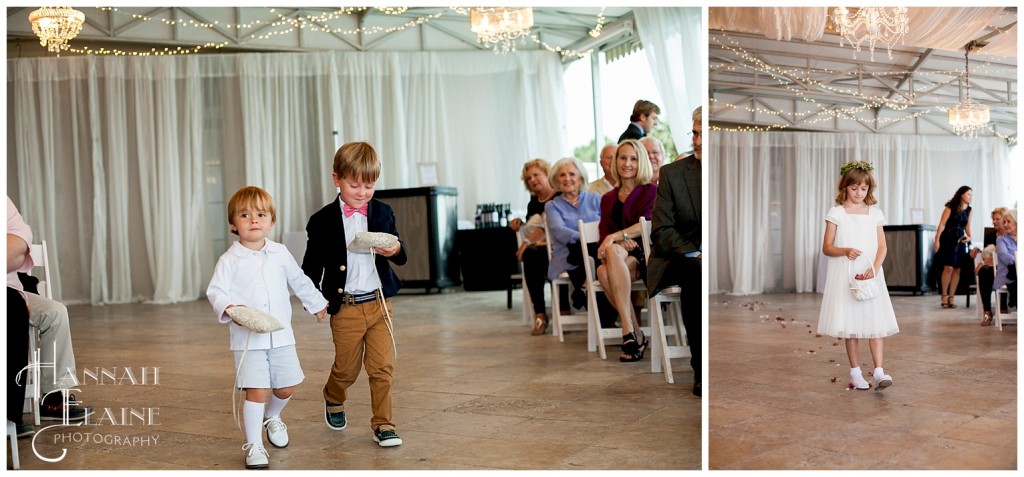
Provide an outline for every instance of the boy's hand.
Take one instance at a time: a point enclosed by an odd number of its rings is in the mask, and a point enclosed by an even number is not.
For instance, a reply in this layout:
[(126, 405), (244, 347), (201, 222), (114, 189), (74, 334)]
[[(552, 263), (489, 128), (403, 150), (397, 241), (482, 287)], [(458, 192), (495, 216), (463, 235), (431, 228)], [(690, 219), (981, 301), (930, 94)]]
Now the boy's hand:
[(374, 251), (379, 255), (387, 257), (391, 257), (397, 254), (401, 247), (401, 242), (396, 242), (394, 246), (388, 247), (375, 247)]
[(327, 315), (327, 308), (325, 307), (324, 309), (316, 313), (315, 315), (318, 323), (322, 323), (325, 318)]

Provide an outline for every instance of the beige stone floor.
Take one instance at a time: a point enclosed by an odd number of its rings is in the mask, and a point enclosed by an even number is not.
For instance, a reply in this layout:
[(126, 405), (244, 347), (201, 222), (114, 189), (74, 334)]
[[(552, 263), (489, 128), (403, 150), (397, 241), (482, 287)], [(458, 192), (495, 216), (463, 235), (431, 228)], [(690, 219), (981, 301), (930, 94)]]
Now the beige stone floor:
[[(892, 296), (900, 333), (884, 340), (885, 369), (894, 379), (894, 385), (883, 391), (848, 391), (849, 367), (843, 342), (816, 334), (820, 294), (781, 294), (748, 297), (716, 296), (709, 297), (709, 370), (705, 398), (709, 400), (709, 469), (1017, 469), (1017, 326), (998, 329), (979, 326), (973, 306), (965, 309), (963, 297), (957, 297), (958, 309), (941, 310), (938, 296)], [(872, 363), (867, 343), (861, 341), (860, 367), (870, 372)]]
[[(457, 290), (431, 295), (403, 294), (394, 299), (398, 356), (393, 411), (403, 446), (384, 450), (371, 439), (369, 394), (365, 372), (352, 387), (347, 409), (350, 424), (344, 431), (332, 431), (323, 423), (321, 389), (334, 354), (327, 323), (320, 325), (294, 305), (298, 352), (306, 377), (283, 414), (292, 441), (286, 449), (269, 448), (271, 469), (386, 469), (390, 470), (483, 469), (701, 469), (701, 400), (691, 395), (692, 373), (684, 360), (676, 360), (675, 385), (666, 384), (661, 374), (650, 374), (650, 355), (638, 363), (619, 363), (612, 348), (608, 362), (586, 351), (586, 334), (569, 333), (562, 344), (553, 336), (533, 337), (521, 322), (518, 290), (513, 309), (506, 310), (505, 292), (467, 292)], [(84, 382), (77, 396), (103, 414), (108, 407), (121, 423), (121, 408), (157, 410), (157, 424), (148, 426), (136, 419), (129, 425), (94, 425), (42, 431), (36, 445), (43, 457), (57, 457), (65, 447), (68, 454), (58, 463), (44, 462), (34, 455), (29, 440), (22, 438), (19, 444), (22, 469), (244, 469), (243, 435), (232, 419), (233, 360), (227, 349), (227, 328), (217, 323), (207, 301), (170, 305), (70, 306), (78, 370), (105, 368), (124, 378), (124, 368), (132, 368), (137, 380), (148, 367), (148, 384)], [(159, 384), (153, 385), (153, 368), (159, 368)]]

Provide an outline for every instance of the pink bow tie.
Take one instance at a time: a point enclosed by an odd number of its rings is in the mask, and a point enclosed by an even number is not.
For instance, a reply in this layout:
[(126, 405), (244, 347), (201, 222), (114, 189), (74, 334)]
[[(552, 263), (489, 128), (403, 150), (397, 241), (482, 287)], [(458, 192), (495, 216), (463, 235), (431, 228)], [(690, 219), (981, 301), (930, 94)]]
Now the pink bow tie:
[(367, 216), (368, 210), (368, 205), (366, 204), (358, 208), (353, 208), (347, 204), (343, 204), (343, 212), (346, 217), (351, 217), (355, 213), (359, 213), (364, 216)]

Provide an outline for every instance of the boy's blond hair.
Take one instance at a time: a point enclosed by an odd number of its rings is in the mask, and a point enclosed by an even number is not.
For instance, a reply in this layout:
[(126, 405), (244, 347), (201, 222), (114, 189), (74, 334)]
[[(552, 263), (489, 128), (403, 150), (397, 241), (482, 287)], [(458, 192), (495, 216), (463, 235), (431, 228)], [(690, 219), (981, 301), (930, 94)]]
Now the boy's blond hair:
[[(228, 201), (227, 216), (229, 224), (233, 224), (233, 220), (237, 211), (242, 210), (265, 211), (270, 213), (273, 222), (276, 223), (276, 207), (272, 196), (267, 192), (259, 187), (251, 186), (246, 186), (235, 192)], [(231, 232), (237, 235), (237, 231), (233, 230)]]
[(365, 182), (376, 182), (380, 176), (381, 164), (376, 151), (372, 145), (366, 142), (351, 142), (343, 145), (336, 151), (333, 164), (333, 171), (339, 179), (347, 177), (354, 179), (358, 178)]

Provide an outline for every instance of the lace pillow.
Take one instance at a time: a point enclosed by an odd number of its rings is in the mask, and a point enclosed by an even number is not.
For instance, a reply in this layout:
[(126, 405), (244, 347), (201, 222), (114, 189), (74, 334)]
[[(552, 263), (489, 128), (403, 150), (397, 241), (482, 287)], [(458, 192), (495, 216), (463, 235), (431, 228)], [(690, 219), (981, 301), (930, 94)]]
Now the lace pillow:
[(242, 306), (235, 306), (227, 309), (225, 313), (237, 324), (258, 333), (265, 333), (283, 330), (284, 326), (273, 316), (259, 310)]
[(396, 236), (382, 232), (359, 232), (353, 240), (348, 246), (348, 250), (357, 253), (370, 253), (371, 249), (377, 247), (391, 247), (398, 243), (398, 239)]

